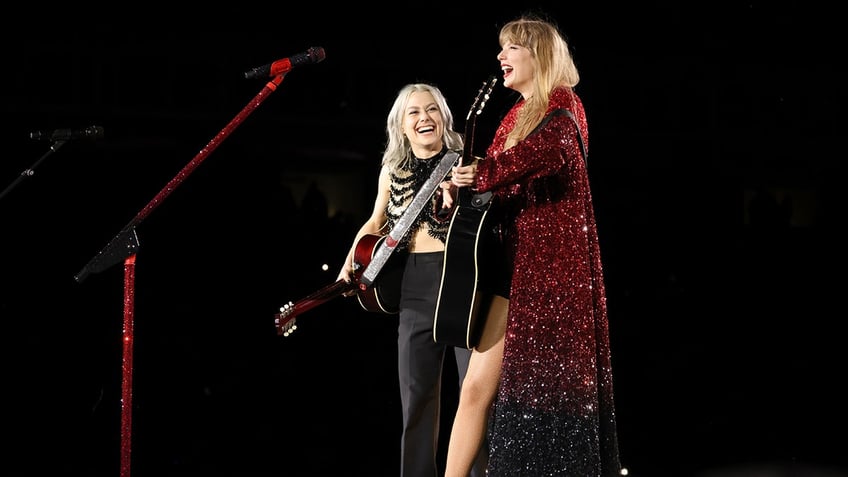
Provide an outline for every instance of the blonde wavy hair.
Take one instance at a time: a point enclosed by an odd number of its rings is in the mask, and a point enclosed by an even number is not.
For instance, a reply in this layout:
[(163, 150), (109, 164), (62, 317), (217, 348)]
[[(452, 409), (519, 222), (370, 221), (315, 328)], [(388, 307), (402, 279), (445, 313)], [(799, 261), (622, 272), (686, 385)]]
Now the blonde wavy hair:
[(533, 93), (520, 112), (515, 126), (508, 136), (507, 145), (513, 145), (522, 140), (541, 122), (547, 109), (551, 91), (559, 87), (564, 87), (570, 90), (578, 84), (580, 77), (567, 42), (555, 24), (538, 16), (527, 15), (511, 21), (502, 26), (499, 35), (499, 42), (502, 47), (507, 44), (515, 44), (529, 49), (534, 60), (535, 72), (533, 86)]
[(444, 126), (444, 131), (442, 139), (448, 149), (461, 151), (463, 147), (463, 136), (458, 132), (454, 131), (454, 121), (452, 113), (443, 94), (439, 88), (433, 85), (424, 83), (406, 84), (399, 92), (387, 117), (386, 124), (387, 144), (382, 157), (382, 164), (394, 170), (400, 169), (413, 158), (411, 147), (402, 130), (403, 119), (408, 101), (411, 95), (416, 92), (429, 92), (437, 103)]

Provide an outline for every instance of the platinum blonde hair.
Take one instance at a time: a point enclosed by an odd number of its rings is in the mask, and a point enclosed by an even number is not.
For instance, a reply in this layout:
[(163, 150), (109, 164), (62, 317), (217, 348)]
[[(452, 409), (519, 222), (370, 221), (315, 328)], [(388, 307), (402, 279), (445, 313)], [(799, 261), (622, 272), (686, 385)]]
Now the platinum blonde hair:
[(452, 113), (441, 90), (436, 86), (424, 83), (413, 83), (405, 86), (400, 90), (387, 117), (386, 125), (387, 143), (382, 159), (382, 164), (396, 171), (413, 158), (411, 147), (402, 130), (403, 119), (410, 96), (417, 92), (429, 92), (437, 103), (444, 126), (442, 141), (450, 150), (461, 150), (463, 146), (463, 140), (462, 135), (454, 130), (454, 122)]

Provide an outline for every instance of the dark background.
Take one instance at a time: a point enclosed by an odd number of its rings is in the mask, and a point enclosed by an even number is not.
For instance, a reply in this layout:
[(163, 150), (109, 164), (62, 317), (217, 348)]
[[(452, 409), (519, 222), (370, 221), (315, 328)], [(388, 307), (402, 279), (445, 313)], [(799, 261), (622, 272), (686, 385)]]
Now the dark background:
[[(392, 476), (397, 470), (400, 417), (395, 365), (396, 317), (366, 313), (351, 299), (332, 300), (298, 317), (299, 330), (285, 338), (276, 335), (272, 319), (278, 307), (332, 283), (357, 229), (371, 209), (384, 137), (385, 117), (398, 90), (409, 81), (429, 81), (444, 89), (460, 128), (481, 82), (498, 71), (497, 30), (522, 11), (537, 9), (552, 16), (567, 34), (583, 78), (578, 88), (590, 121), (590, 169), (606, 274), (622, 461), (634, 477), (848, 475), (842, 432), (846, 424), (841, 296), (841, 198), (845, 97), (844, 51), (840, 15), (813, 2), (627, 2), (538, 2), (503, 6), (466, 4), (231, 5), (195, 7), (124, 5), (114, 7), (23, 5), (3, 19), (0, 103), (5, 120), (0, 136), (6, 149), (0, 165), (0, 237), (3, 392), (4, 475), (119, 476), (122, 450), (131, 449), (133, 475)], [(190, 161), (206, 157), (139, 225), (132, 307), (125, 307), (123, 261), (78, 281), (74, 278)], [(274, 92), (265, 90), (267, 80), (245, 80), (244, 71), (317, 45), (325, 49), (325, 61), (293, 69)], [(30, 132), (103, 126), (103, 139), (70, 141), (53, 151), (50, 143), (30, 140)], [(480, 148), (515, 97), (499, 85), (477, 124)], [(131, 443), (121, 438), (122, 384), (129, 376), (132, 402)], [(132, 336), (132, 363), (126, 363), (122, 337)]]

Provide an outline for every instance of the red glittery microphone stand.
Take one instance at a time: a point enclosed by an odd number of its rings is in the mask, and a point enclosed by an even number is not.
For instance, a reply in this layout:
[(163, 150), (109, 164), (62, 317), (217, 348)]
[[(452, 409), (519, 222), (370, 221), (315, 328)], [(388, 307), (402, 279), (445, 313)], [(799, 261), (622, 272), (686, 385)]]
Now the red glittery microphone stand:
[(285, 76), (285, 72), (270, 80), (257, 95), (154, 197), (75, 277), (77, 282), (82, 282), (91, 272), (100, 272), (121, 261), (124, 263), (124, 317), (122, 336), (122, 351), (123, 355), (122, 368), (121, 420), (121, 447), (120, 476), (126, 477), (130, 475), (131, 466), (132, 408), (133, 344), (135, 262), (139, 246), (136, 234), (136, 227), (207, 158), (209, 154), (213, 151), (279, 86)]

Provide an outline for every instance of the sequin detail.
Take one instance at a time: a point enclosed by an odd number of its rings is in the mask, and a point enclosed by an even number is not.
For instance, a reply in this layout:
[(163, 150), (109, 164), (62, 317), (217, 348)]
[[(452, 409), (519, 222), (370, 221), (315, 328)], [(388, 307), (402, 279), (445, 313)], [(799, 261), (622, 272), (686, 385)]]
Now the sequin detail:
[[(427, 159), (419, 159), (414, 157), (403, 164), (399, 170), (390, 171), (391, 185), (390, 199), (386, 208), (387, 223), (386, 230), (392, 230), (417, 193), (427, 181), (433, 171), (447, 152), (444, 148), (439, 154)], [(436, 206), (425, 206), (410, 226), (409, 230), (399, 243), (396, 249), (401, 250), (409, 249), (412, 238), (420, 227), (425, 226), (429, 235), (443, 242), (446, 240), (449, 222), (440, 220), (435, 215)], [(433, 204), (437, 200), (433, 197)]]
[[(502, 222), (512, 240), (508, 244), (513, 270), (501, 382), (489, 424), (490, 456), (488, 475), (492, 477), (606, 477), (619, 475), (620, 469), (615, 415), (606, 300), (598, 238), (587, 171), (573, 121), (567, 115), (556, 116), (542, 128), (512, 148), (503, 150), (508, 131), (512, 128), (523, 102), (517, 103), (504, 117), (484, 160), (478, 164), (478, 189), (496, 193)], [(588, 132), (585, 113), (580, 99), (571, 90), (559, 89), (552, 93), (548, 112), (562, 107), (573, 112), (588, 148)]]

